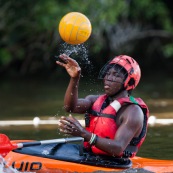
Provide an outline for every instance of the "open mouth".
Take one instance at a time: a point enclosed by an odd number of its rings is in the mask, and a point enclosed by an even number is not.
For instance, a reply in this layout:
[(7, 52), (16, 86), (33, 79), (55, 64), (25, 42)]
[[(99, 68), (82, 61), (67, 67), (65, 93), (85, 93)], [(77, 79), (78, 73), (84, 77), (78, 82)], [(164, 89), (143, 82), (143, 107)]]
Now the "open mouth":
[(104, 89), (109, 89), (110, 87), (111, 86), (105, 85), (104, 84)]

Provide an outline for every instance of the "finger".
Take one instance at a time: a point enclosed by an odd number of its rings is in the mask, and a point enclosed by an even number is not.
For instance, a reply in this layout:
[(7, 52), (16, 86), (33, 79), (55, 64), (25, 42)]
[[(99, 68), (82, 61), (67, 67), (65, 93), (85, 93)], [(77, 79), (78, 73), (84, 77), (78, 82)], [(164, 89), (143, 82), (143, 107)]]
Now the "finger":
[(78, 129), (79, 129), (83, 128), (79, 122), (77, 121), (79, 120), (77, 120), (73, 117), (70, 116), (69, 118), (67, 117), (61, 117), (60, 123), (62, 123), (65, 129), (67, 125), (68, 127), (68, 129), (73, 129), (73, 130), (77, 128)]
[(65, 58), (69, 58), (69, 56), (68, 56), (64, 53), (62, 54), (60, 54), (59, 57), (64, 59)]
[(71, 123), (65, 120), (61, 120), (59, 121), (61, 126), (61, 123), (63, 125), (70, 126), (71, 124)]
[(81, 125), (77, 119), (70, 114), (69, 115), (69, 121), (76, 126), (79, 125)]
[(62, 132), (72, 132), (74, 129), (74, 127), (66, 125), (60, 124), (59, 126), (59, 130)]
[(61, 117), (61, 120), (66, 121), (70, 123), (73, 123), (74, 120), (68, 117)]
[(69, 114), (69, 117), (72, 118), (73, 118), (72, 114)]
[(65, 116), (61, 116), (60, 120), (61, 119), (65, 119)]
[(61, 66), (66, 67), (66, 64), (59, 61), (56, 61), (56, 65), (57, 64)]
[(62, 116), (59, 121), (61, 123), (65, 125), (71, 125), (72, 123), (69, 119), (63, 116)]
[(69, 61), (67, 62), (76, 66), (79, 66), (76, 60), (73, 59), (68, 57), (66, 60)]
[(59, 128), (65, 130), (66, 129), (66, 125), (65, 125), (61, 123), (60, 125), (59, 123)]
[(66, 64), (68, 64), (68, 60), (67, 57), (62, 56), (64, 55), (58, 55), (60, 56), (55, 56), (56, 60), (56, 61)]
[(66, 62), (69, 62), (75, 64), (73, 63), (78, 64), (76, 60), (73, 59), (65, 54), (61, 54), (59, 57), (60, 59)]
[(65, 120), (60, 120), (60, 124), (59, 127), (63, 129), (69, 130), (70, 131), (74, 131), (76, 128), (77, 126), (74, 122), (74, 124), (69, 122)]
[(73, 131), (73, 128), (70, 126), (64, 125), (66, 126), (62, 125), (64, 126), (60, 126), (60, 129), (69, 131)]
[(64, 129), (66, 130), (63, 129), (60, 129), (60, 132), (67, 134), (71, 134), (72, 132), (68, 130)]
[(67, 134), (71, 134), (74, 130), (74, 127), (66, 125), (63, 125), (60, 127), (60, 131)]
[(78, 126), (76, 123), (77, 122), (67, 121), (69, 120), (65, 117), (62, 118), (64, 119), (60, 119), (59, 122), (59, 127), (63, 129), (67, 129), (71, 131), (74, 131), (72, 130), (76, 129), (77, 125)]
[(73, 114), (69, 114), (69, 116), (65, 118), (68, 119), (70, 121), (77, 121), (77, 119), (76, 118), (71, 115)]
[(66, 62), (67, 61), (72, 58), (69, 57), (65, 54), (61, 54), (59, 57), (60, 59)]

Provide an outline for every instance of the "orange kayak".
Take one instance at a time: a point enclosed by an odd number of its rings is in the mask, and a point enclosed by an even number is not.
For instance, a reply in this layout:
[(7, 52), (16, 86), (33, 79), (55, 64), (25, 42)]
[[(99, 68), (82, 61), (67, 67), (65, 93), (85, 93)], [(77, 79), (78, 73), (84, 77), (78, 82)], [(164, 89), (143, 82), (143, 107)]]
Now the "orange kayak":
[[(78, 144), (44, 144), (44, 145), (28, 147), (17, 149), (13, 151), (9, 152), (5, 158), (6, 166), (11, 166), (21, 172), (25, 172), (48, 173), (56, 173), (85, 172), (91, 172), (98, 171), (109, 172), (113, 171), (115, 172), (129, 170), (134, 169), (134, 172), (141, 170), (159, 173), (173, 172), (173, 160), (161, 160), (138, 157), (135, 157), (131, 159), (125, 159), (111, 158), (104, 158), (96, 156), (86, 154), (85, 152), (81, 154), (79, 151)], [(11, 141), (15, 143), (20, 142), (25, 142), (20, 140), (16, 141)]]

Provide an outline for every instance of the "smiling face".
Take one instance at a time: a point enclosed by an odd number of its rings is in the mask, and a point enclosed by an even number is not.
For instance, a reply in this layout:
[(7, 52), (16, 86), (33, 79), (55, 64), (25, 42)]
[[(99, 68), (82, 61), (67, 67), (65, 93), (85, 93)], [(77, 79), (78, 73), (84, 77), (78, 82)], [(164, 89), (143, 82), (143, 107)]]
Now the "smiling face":
[(109, 95), (107, 96), (112, 96), (119, 92), (120, 90), (124, 88), (124, 82), (127, 76), (127, 73), (124, 68), (120, 67), (122, 66), (112, 64), (107, 67), (105, 72), (104, 75), (103, 82), (104, 80), (104, 88), (105, 94)]

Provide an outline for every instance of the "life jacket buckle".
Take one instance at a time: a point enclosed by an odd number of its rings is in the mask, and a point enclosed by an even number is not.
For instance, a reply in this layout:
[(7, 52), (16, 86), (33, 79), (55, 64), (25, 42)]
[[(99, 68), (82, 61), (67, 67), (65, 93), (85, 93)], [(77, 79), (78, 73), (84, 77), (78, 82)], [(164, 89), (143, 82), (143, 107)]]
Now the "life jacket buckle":
[(90, 126), (90, 120), (89, 113), (85, 113), (85, 126), (88, 127)]

